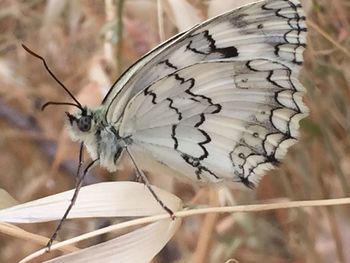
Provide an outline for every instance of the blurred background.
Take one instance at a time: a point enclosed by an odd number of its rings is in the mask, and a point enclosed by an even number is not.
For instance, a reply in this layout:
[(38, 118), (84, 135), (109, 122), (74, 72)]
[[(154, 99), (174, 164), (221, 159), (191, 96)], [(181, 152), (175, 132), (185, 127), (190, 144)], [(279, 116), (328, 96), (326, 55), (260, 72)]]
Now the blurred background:
[[(48, 107), (43, 113), (39, 108), (47, 101), (70, 101), (69, 97), (50, 77), (39, 60), (29, 55), (21, 46), (22, 42), (45, 58), (57, 76), (83, 104), (98, 105), (112, 84), (125, 69), (149, 50), (173, 35), (205, 19), (250, 1), (234, 0), (107, 0), (103, 1), (83, 0), (79, 1), (59, 0), (0, 0), (0, 188), (6, 191), (20, 203), (73, 188), (78, 157), (78, 145), (70, 141), (64, 129), (66, 107)], [(350, 0), (303, 0), (303, 4), (307, 14), (309, 28), (308, 47), (304, 54), (305, 62), (300, 78), (308, 91), (305, 100), (311, 111), (310, 117), (301, 122), (302, 135), (300, 142), (290, 150), (282, 165), (265, 176), (256, 190), (244, 190), (229, 186), (201, 186), (159, 175), (149, 176), (154, 184), (173, 192), (190, 205), (242, 204), (349, 197), (350, 191)], [(288, 209), (255, 213), (195, 216), (185, 219), (181, 229), (153, 262), (227, 262), (230, 258), (242, 262), (350, 262), (350, 206), (338, 206), (326, 208)], [(38, 244), (0, 233), (0, 262), (15, 262), (42, 246)], [(111, 223), (111, 220), (98, 220), (67, 221), (60, 233), (60, 239), (65, 239)], [(110, 174), (102, 169), (96, 169), (87, 177), (86, 184), (114, 180), (133, 180), (132, 168), (125, 164), (125, 169), (117, 174)], [(51, 223), (20, 226), (26, 230), (49, 237), (57, 224)], [(104, 236), (89, 243), (106, 240)]]

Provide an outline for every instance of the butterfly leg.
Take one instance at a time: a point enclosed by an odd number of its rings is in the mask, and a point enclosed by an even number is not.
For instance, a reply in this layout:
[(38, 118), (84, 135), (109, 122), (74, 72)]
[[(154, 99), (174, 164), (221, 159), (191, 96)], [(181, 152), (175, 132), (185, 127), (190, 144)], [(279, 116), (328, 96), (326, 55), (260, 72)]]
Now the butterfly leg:
[(172, 210), (165, 205), (161, 199), (160, 201), (160, 199), (154, 191), (146, 176), (143, 171), (139, 168), (134, 157), (129, 150), (128, 147), (125, 147), (126, 151), (128, 154), (136, 169), (137, 175), (138, 173), (138, 178), (141, 178), (143, 182), (146, 186), (155, 199), (160, 205), (170, 216), (173, 221), (175, 218), (175, 216)]
[[(84, 179), (86, 175), (93, 166), (97, 163), (99, 159), (94, 159), (96, 160), (91, 161), (87, 167), (84, 170), (83, 174), (80, 177), (78, 173), (78, 175), (78, 176), (74, 193), (70, 201), (70, 203), (65, 212), (54, 232), (47, 244), (46, 247), (46, 251), (49, 252), (52, 244), (56, 238), (58, 233), (62, 226), (69, 213), (74, 205), (77, 198), (80, 190), (84, 181)], [(80, 162), (78, 168), (78, 172), (79, 174), (80, 172), (82, 162), (80, 157)], [(82, 153), (83, 152), (79, 153), (82, 154)]]

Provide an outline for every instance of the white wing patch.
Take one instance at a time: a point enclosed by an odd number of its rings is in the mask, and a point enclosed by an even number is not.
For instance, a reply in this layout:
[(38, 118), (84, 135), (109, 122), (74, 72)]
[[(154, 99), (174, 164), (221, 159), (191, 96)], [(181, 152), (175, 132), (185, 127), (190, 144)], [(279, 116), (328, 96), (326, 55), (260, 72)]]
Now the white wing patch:
[(296, 77), (294, 64), (263, 59), (243, 61), (230, 59), (202, 62), (179, 70), (155, 82), (142, 91), (129, 102), (125, 110), (119, 132), (121, 137), (131, 138), (132, 142), (131, 149), (150, 155), (164, 165), (194, 179), (206, 181), (216, 181), (224, 179), (241, 181), (250, 187), (256, 184), (263, 173), (277, 164), (285, 154), (288, 147), (295, 143), (298, 135), (298, 123), (301, 118), (305, 117), (307, 109), (302, 100), (303, 89)]

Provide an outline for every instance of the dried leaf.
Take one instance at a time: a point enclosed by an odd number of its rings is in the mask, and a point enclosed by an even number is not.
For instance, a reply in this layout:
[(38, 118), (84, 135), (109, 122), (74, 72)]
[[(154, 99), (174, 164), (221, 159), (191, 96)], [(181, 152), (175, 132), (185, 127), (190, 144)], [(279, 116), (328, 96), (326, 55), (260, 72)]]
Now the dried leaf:
[[(105, 182), (83, 187), (82, 186), (76, 202), (68, 216), (68, 218), (105, 217), (130, 217), (156, 215), (164, 212), (164, 210), (155, 199), (144, 184), (132, 182)], [(53, 195), (29, 202), (5, 209), (0, 211), (0, 220), (5, 222), (22, 223), (30, 223), (56, 220), (61, 218), (70, 202), (73, 194), (73, 190), (68, 191)], [(177, 196), (153, 186), (154, 190), (162, 201), (171, 209), (175, 211), (179, 210), (181, 206), (181, 201)]]
[[(155, 199), (144, 184), (132, 182), (108, 182), (87, 186), (82, 188), (74, 206), (67, 218), (98, 217), (129, 217), (154, 215), (165, 213), (164, 210)], [(140, 228), (114, 239), (49, 261), (50, 262), (98, 262), (116, 262), (149, 262), (166, 244), (178, 228), (181, 222), (180, 217), (173, 220), (168, 218)], [(0, 220), (5, 222), (28, 223), (60, 219), (67, 207), (73, 194), (73, 190), (61, 193), (2, 210), (0, 212)], [(179, 211), (182, 207), (181, 200), (172, 194), (153, 186), (153, 189), (159, 198), (173, 211)], [(28, 262), (27, 260), (38, 252), (29, 256), (22, 262)]]

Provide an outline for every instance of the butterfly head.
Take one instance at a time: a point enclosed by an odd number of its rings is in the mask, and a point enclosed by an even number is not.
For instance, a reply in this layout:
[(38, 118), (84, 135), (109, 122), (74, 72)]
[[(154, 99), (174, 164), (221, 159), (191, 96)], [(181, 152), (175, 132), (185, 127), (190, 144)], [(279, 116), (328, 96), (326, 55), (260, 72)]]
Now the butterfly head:
[(92, 110), (88, 109), (85, 107), (83, 107), (73, 114), (66, 112), (67, 118), (68, 116), (69, 125), (69, 129), (71, 134), (74, 139), (82, 140), (90, 134), (94, 134), (96, 130), (96, 123), (94, 119), (94, 115)]

